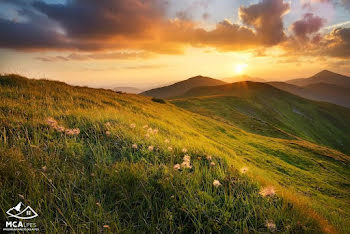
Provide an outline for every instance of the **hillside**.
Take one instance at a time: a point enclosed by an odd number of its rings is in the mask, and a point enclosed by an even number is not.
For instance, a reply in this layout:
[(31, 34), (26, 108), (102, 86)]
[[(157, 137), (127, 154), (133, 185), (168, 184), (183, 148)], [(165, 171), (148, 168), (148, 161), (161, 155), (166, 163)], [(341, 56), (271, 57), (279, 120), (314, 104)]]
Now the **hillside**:
[(317, 83), (304, 86), (303, 87), (282, 82), (268, 82), (268, 84), (280, 89), (302, 97), (313, 100), (327, 102), (350, 108), (350, 88), (345, 88), (337, 85), (322, 83)]
[[(32, 207), (39, 215), (35, 220), (41, 232), (60, 233), (142, 232), (187, 233), (201, 232), (252, 233), (280, 232), (297, 233), (347, 232), (350, 222), (350, 190), (349, 175), (350, 157), (338, 151), (299, 139), (291, 140), (272, 138), (249, 133), (229, 124), (187, 111), (168, 103), (164, 104), (153, 102), (150, 98), (137, 95), (116, 93), (110, 90), (73, 87), (63, 83), (44, 80), (31, 80), (13, 75), (0, 77), (0, 221), (4, 220), (5, 212), (20, 201)], [(177, 170), (177, 163), (181, 164), (181, 169)]]
[(350, 77), (335, 73), (327, 70), (324, 70), (308, 78), (294, 79), (286, 81), (286, 83), (289, 83), (294, 85), (303, 86), (319, 83), (331, 84), (346, 88), (350, 88)]
[(244, 130), (263, 135), (281, 138), (281, 133), (286, 133), (303, 139), (334, 148), (348, 154), (350, 153), (350, 109), (340, 107), (332, 104), (316, 102), (301, 98), (273, 87), (267, 84), (252, 82), (240, 82), (221, 86), (196, 88), (189, 91), (182, 98), (173, 100), (172, 103), (191, 111), (213, 117), (218, 117), (244, 129)]
[(205, 86), (214, 86), (219, 85), (226, 84), (226, 82), (207, 77), (200, 76), (196, 76), (183, 81), (181, 81), (171, 85), (153, 89), (141, 93), (141, 95), (149, 96), (157, 98), (169, 98), (183, 95), (185, 93), (189, 90), (196, 87)]

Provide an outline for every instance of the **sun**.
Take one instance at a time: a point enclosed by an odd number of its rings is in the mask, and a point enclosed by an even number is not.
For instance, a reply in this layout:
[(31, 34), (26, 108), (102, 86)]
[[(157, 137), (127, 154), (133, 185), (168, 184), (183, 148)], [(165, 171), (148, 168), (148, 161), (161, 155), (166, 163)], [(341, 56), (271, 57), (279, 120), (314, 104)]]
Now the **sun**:
[(238, 74), (243, 74), (245, 70), (248, 66), (246, 63), (238, 63), (240, 64), (236, 64), (235, 67), (235, 73)]

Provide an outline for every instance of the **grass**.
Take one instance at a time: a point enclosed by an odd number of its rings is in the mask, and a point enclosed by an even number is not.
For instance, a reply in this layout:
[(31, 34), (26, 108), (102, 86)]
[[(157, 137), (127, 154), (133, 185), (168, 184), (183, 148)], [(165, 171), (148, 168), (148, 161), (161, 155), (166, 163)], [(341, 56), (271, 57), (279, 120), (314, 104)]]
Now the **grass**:
[[(277, 232), (346, 232), (349, 225), (350, 202), (349, 193), (349, 156), (334, 150), (302, 140), (279, 139), (252, 134), (226, 123), (186, 111), (169, 103), (161, 104), (142, 96), (116, 93), (112, 91), (69, 86), (63, 83), (42, 80), (36, 81), (12, 75), (0, 77), (0, 224), (4, 223), (6, 210), (21, 201), (32, 207), (40, 215), (36, 220), (41, 232), (59, 233), (102, 232), (218, 232), (235, 233), (272, 231), (265, 226), (267, 221), (274, 222)], [(52, 117), (67, 128), (80, 128), (80, 135), (71, 136), (57, 131), (47, 124), (47, 117)], [(191, 156), (192, 169), (174, 170), (172, 166), (182, 162), (185, 153)], [(258, 192), (266, 186), (274, 186), (277, 196), (263, 197)], [(212, 154), (215, 166), (210, 166), (210, 161), (205, 158)], [(217, 188), (211, 183), (218, 179), (222, 185)], [(240, 173), (241, 167), (248, 167), (248, 173)], [(149, 128), (158, 129), (158, 133), (150, 133)], [(187, 153), (182, 152), (183, 148), (188, 149)], [(149, 146), (154, 146), (153, 150), (149, 151)], [(137, 143), (137, 149), (132, 145)]]

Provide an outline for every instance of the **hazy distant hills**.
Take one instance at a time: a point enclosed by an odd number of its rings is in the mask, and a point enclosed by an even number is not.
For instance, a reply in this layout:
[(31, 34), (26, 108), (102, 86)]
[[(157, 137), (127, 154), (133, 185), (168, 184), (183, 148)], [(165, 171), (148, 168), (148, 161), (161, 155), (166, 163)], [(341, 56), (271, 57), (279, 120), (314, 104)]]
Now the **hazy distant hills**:
[(344, 108), (336, 105), (308, 100), (276, 88), (268, 84), (253, 82), (237, 82), (237, 83), (208, 87), (199, 87), (191, 89), (180, 98), (172, 100), (174, 104), (191, 111), (238, 126), (247, 131), (267, 136), (289, 139), (293, 136), (302, 138), (317, 143), (332, 147), (350, 154), (350, 109)]
[(141, 93), (142, 95), (155, 97), (158, 98), (169, 98), (183, 95), (184, 94), (191, 89), (196, 87), (207, 86), (215, 86), (220, 85), (227, 84), (226, 82), (219, 80), (207, 77), (201, 76), (196, 76), (186, 80), (172, 84), (173, 85), (166, 86), (159, 88), (152, 89)]
[(350, 88), (342, 87), (332, 84), (320, 83), (310, 84), (302, 87), (282, 82), (268, 82), (268, 84), (280, 89), (294, 94), (308, 99), (333, 103), (339, 105), (350, 108)]
[(248, 81), (261, 82), (265, 82), (265, 80), (261, 78), (253, 77), (251, 77), (247, 75), (238, 75), (240, 76), (236, 76), (222, 79), (224, 81), (228, 83), (231, 83), (243, 81)]
[(320, 72), (309, 78), (294, 79), (286, 81), (286, 83), (287, 83), (300, 86), (304, 86), (312, 84), (321, 83), (337, 85), (342, 87), (346, 87), (350, 88), (350, 77), (335, 73), (327, 70), (324, 70)]
[(144, 91), (144, 90), (139, 89), (134, 87), (116, 87), (112, 89), (115, 91), (123, 92), (125, 93), (138, 94)]

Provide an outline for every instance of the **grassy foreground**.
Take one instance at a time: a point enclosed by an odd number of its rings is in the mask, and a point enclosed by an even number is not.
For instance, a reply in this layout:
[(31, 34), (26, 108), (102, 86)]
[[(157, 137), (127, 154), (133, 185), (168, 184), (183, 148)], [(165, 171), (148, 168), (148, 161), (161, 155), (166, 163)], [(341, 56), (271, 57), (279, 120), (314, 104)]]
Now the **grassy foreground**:
[[(6, 219), (6, 210), (21, 201), (36, 210), (39, 216), (36, 220), (41, 232), (59, 233), (68, 232), (172, 232), (225, 232), (229, 233), (264, 232), (346, 232), (350, 222), (350, 209), (349, 156), (334, 150), (304, 141), (271, 138), (252, 134), (227, 124), (183, 110), (171, 104), (152, 102), (150, 98), (134, 95), (118, 94), (111, 91), (74, 87), (59, 82), (30, 80), (16, 76), (1, 76), (0, 84), (0, 220), (2, 225)], [(60, 132), (59, 126), (68, 129), (79, 129), (79, 133), (71, 131)], [(181, 170), (174, 170), (175, 164), (181, 164)]]

